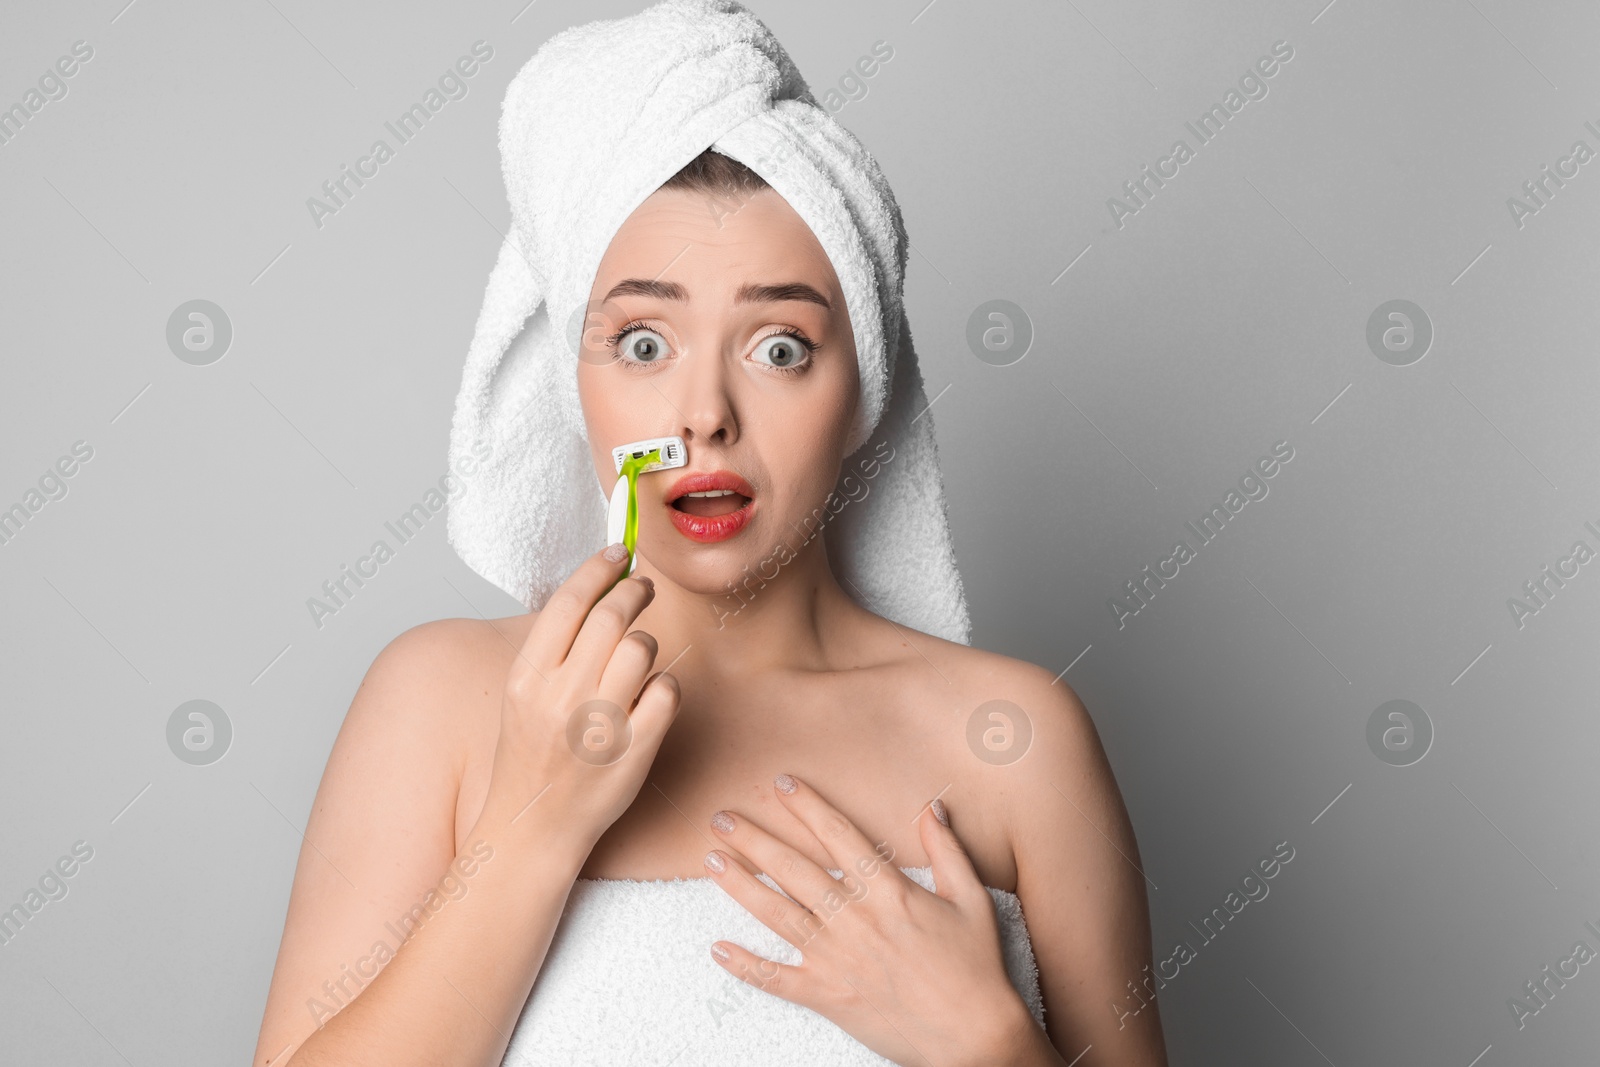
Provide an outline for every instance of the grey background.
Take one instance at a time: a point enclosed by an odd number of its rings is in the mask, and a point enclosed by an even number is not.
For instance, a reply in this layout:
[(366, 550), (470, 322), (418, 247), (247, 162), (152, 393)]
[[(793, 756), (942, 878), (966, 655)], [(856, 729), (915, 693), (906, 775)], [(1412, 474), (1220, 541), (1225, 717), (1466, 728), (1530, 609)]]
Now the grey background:
[[(1096, 718), (1139, 835), (1159, 958), (1280, 840), (1296, 858), (1161, 994), (1173, 1064), (1483, 1064), (1593, 1062), (1600, 970), (1589, 965), (1519, 1031), (1507, 1002), (1600, 922), (1594, 819), (1600, 564), (1590, 563), (1520, 629), (1506, 602), (1600, 523), (1595, 416), (1600, 161), (1592, 161), (1519, 229), (1505, 202), (1581, 139), (1600, 150), (1600, 17), (1593, 5), (1499, 0), (1004, 4), (756, 3), (820, 96), (882, 39), (895, 54), (837, 114), (878, 156), (901, 201), (914, 247), (906, 292), (939, 427), (953, 527), (980, 645), (1063, 671)], [(10, 105), (81, 38), (95, 54), (0, 153), (4, 385), (0, 406), (0, 508), (11, 507), (80, 439), (94, 455), (0, 552), (6, 741), (0, 745), (0, 908), (16, 902), (80, 839), (95, 855), (0, 953), (0, 1058), (19, 1063), (244, 1062), (253, 1049), (304, 820), (345, 707), (376, 652), (401, 630), (435, 617), (514, 614), (518, 605), (467, 570), (445, 543), (442, 513), (319, 629), (305, 603), (443, 475), (450, 411), (483, 287), (508, 217), (494, 136), (503, 88), (540, 42), (561, 28), (642, 5), (175, 3), (11, 7), (0, 40), (0, 104)], [(316, 228), (304, 203), (481, 38), (495, 56), (337, 215)], [(1213, 543), (1120, 631), (1107, 604), (1280, 439), (1296, 454)], [(1106, 205), (1282, 39), (1295, 57), (1120, 230)], [(1427, 357), (1405, 368), (1379, 361), (1364, 339), (1372, 309), (1397, 297), (1420, 304), (1436, 329)], [(1422, 706), (1437, 734), (1421, 763), (1391, 767), (1367, 748), (1367, 717), (1392, 698)], [(230, 351), (208, 367), (180, 362), (164, 339), (172, 310), (194, 298), (220, 304), (235, 329)], [(991, 298), (1023, 307), (1035, 334), (1025, 359), (996, 368), (966, 348), (967, 316)], [(234, 735), (221, 761), (194, 767), (167, 748), (168, 717), (195, 698), (224, 708)]]

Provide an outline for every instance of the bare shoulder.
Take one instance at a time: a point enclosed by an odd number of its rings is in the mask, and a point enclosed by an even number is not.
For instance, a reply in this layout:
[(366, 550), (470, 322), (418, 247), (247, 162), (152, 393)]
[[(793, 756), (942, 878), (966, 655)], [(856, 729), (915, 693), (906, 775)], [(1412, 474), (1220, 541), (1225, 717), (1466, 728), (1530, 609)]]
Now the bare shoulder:
[(1101, 796), (1116, 789), (1092, 717), (1071, 686), (1048, 669), (1024, 660), (912, 631), (903, 634), (911, 648), (901, 662), (926, 681), (916, 694), (930, 706), (946, 708), (942, 767), (951, 786), (944, 796), (954, 822), (962, 821), (961, 806), (966, 806), (964, 841), (991, 885), (1003, 888), (1021, 884), (1031, 854), (1036, 859), (1040, 841), (1063, 827), (1040, 826), (1041, 815), (1070, 811), (1086, 789)]
[(470, 618), (447, 618), (420, 624), (398, 635), (380, 654), (378, 662), (390, 657), (396, 660), (395, 669), (414, 675), (408, 680), (452, 693), (459, 693), (463, 685), (476, 684), (481, 691), (485, 670), (503, 675), (506, 664), (519, 653), (533, 619), (533, 613), (492, 619)]
[(532, 616), (523, 615), (491, 620), (460, 618), (439, 619), (414, 626), (397, 635), (375, 657), (352, 704), (352, 716), (366, 708), (387, 718), (404, 718), (403, 729), (430, 737), (434, 752), (448, 752), (458, 783), (470, 756), (480, 747), (484, 733), (498, 728), (488, 713), (498, 711), (507, 665), (519, 650)]
[(504, 671), (505, 664), (519, 652), (534, 615), (529, 614), (496, 619), (447, 618), (419, 624), (399, 634), (377, 655), (361, 686), (405, 686), (430, 697), (459, 696), (465, 687), (476, 685), (482, 690), (485, 672)]
[(524, 615), (491, 620), (456, 618), (434, 620), (413, 626), (393, 638), (377, 656), (363, 683), (398, 681), (427, 684), (431, 679), (444, 686), (458, 684), (498, 657), (509, 637), (524, 632), (531, 617)]
[[(1088, 710), (1069, 684), (1045, 668), (1029, 661), (920, 634), (918, 646), (976, 721), (992, 732), (976, 754), (981, 765), (1002, 768), (1017, 780), (1043, 786), (1062, 773), (1089, 772), (1104, 759), (1098, 735)], [(978, 728), (970, 720), (967, 725), (975, 732)]]

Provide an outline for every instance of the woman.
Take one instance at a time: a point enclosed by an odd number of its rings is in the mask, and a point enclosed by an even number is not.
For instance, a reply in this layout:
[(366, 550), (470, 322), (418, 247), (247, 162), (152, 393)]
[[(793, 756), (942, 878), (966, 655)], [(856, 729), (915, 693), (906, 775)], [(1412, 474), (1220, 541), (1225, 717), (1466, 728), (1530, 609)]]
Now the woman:
[[(380, 653), (355, 697), (330, 757), (309, 823), (255, 1060), (260, 1065), (605, 1062), (650, 1050), (681, 1063), (1164, 1064), (1158, 1012), (1125, 1008), (1151, 960), (1148, 916), (1133, 834), (1090, 718), (1069, 688), (1046, 670), (907, 626), (918, 591), (883, 583), (855, 542), (922, 463), (928, 499), (942, 509), (925, 410), (906, 331), (893, 375), (867, 303), (896, 321), (905, 248), (896, 213), (883, 248), (843, 235), (784, 164), (762, 157), (815, 224), (753, 168), (705, 148), (640, 200), (620, 178), (620, 225), (603, 219), (611, 170), (594, 166), (593, 212), (572, 218), (518, 217), (520, 203), (549, 204), (555, 187), (528, 198), (507, 155), (516, 237), (503, 247), (495, 278), (517, 278), (524, 303), (497, 311), (494, 279), (477, 332), (496, 374), (534, 375), (502, 397), (464, 383), (452, 451), (478, 412), (493, 412), (505, 434), (489, 452), (512, 467), (538, 450), (512, 447), (527, 420), (556, 425), (552, 344), (564, 277), (582, 278), (586, 327), (566, 356), (588, 446), (583, 477), (609, 490), (616, 444), (675, 434), (687, 443), (687, 466), (638, 478), (638, 555), (617, 544), (562, 564), (564, 483), (542, 476), (539, 517), (522, 519), (489, 477), (467, 495), (523, 524), (494, 534), (513, 566), (489, 560), (482, 524), (452, 515), (452, 539), (476, 568), (543, 609), (499, 620), (443, 620), (409, 629)], [(624, 55), (626, 35), (687, 52), (656, 70), (607, 72), (613, 107), (649, 109), (676, 90), (662, 71), (690, 67), (680, 121), (650, 123), (689, 145), (741, 146), (739, 127), (706, 139), (689, 125), (738, 92), (703, 99), (714, 63), (750, 76), (729, 35), (772, 62), (774, 100), (815, 105), (767, 30), (730, 0), (670, 0), (634, 17), (568, 31), (536, 55), (594, 47), (591, 28)], [(854, 495), (826, 537), (796, 534), (835, 505), (843, 471), (866, 453), (881, 465), (881, 498)], [(651, 930), (734, 929), (743, 933), (627, 965)], [(525, 101), (527, 68), (508, 93), (500, 143), (513, 153)], [(864, 153), (827, 155), (831, 126), (801, 146), (846, 171), (877, 172)], [(597, 266), (559, 261), (590, 224), (603, 239)], [(672, 994), (708, 981), (733, 1009)], [(750, 119), (777, 130), (775, 113), (828, 123), (808, 111), (774, 107)], [(878, 540), (890, 552), (921, 561), (927, 545)], [(866, 443), (876, 427), (905, 454)], [(522, 321), (541, 299), (546, 304), (531, 334)], [(810, 1048), (761, 1046), (774, 1033)], [(567, 158), (546, 138), (544, 159)]]

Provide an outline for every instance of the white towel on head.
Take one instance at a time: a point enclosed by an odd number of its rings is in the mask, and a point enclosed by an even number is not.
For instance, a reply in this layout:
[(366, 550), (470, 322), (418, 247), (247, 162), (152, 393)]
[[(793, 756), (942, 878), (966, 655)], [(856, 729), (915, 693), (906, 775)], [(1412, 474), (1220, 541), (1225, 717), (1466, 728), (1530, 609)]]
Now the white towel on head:
[[(965, 644), (971, 627), (949, 532), (933, 423), (901, 297), (908, 244), (899, 208), (873, 156), (819, 105), (786, 52), (761, 21), (734, 0), (664, 0), (635, 15), (576, 26), (548, 39), (511, 82), (503, 104), (498, 134), (512, 223), (489, 279), (456, 400), (449, 454), (452, 470), (479, 464), (472, 489), (450, 499), (448, 539), (469, 566), (534, 610), (604, 541), (608, 484), (596, 480), (576, 387), (577, 334), (601, 258), (624, 220), (661, 184), (708, 147), (758, 172), (808, 224), (834, 267), (846, 300), (859, 361), (861, 400), (824, 531), (830, 558), (845, 589), (867, 609), (915, 629)], [(869, 479), (860, 472), (867, 457), (887, 458)]]

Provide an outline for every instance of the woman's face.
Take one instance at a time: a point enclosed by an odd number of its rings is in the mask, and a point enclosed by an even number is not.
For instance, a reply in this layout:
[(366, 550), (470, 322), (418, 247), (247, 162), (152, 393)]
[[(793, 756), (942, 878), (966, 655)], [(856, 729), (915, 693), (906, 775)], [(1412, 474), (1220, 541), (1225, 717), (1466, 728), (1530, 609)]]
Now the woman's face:
[[(816, 523), (807, 521), (835, 486), (860, 390), (852, 327), (836, 274), (813, 232), (783, 198), (770, 188), (726, 198), (674, 189), (654, 192), (621, 226), (599, 265), (583, 334), (577, 384), (595, 468), (607, 493), (618, 477), (611, 453), (621, 443), (677, 434), (687, 442), (687, 466), (639, 477), (638, 551), (654, 570), (691, 592), (724, 594), (785, 542), (795, 554)], [(685, 490), (733, 489), (732, 496), (678, 496)], [(720, 474), (711, 484), (682, 484), (686, 476)]]

